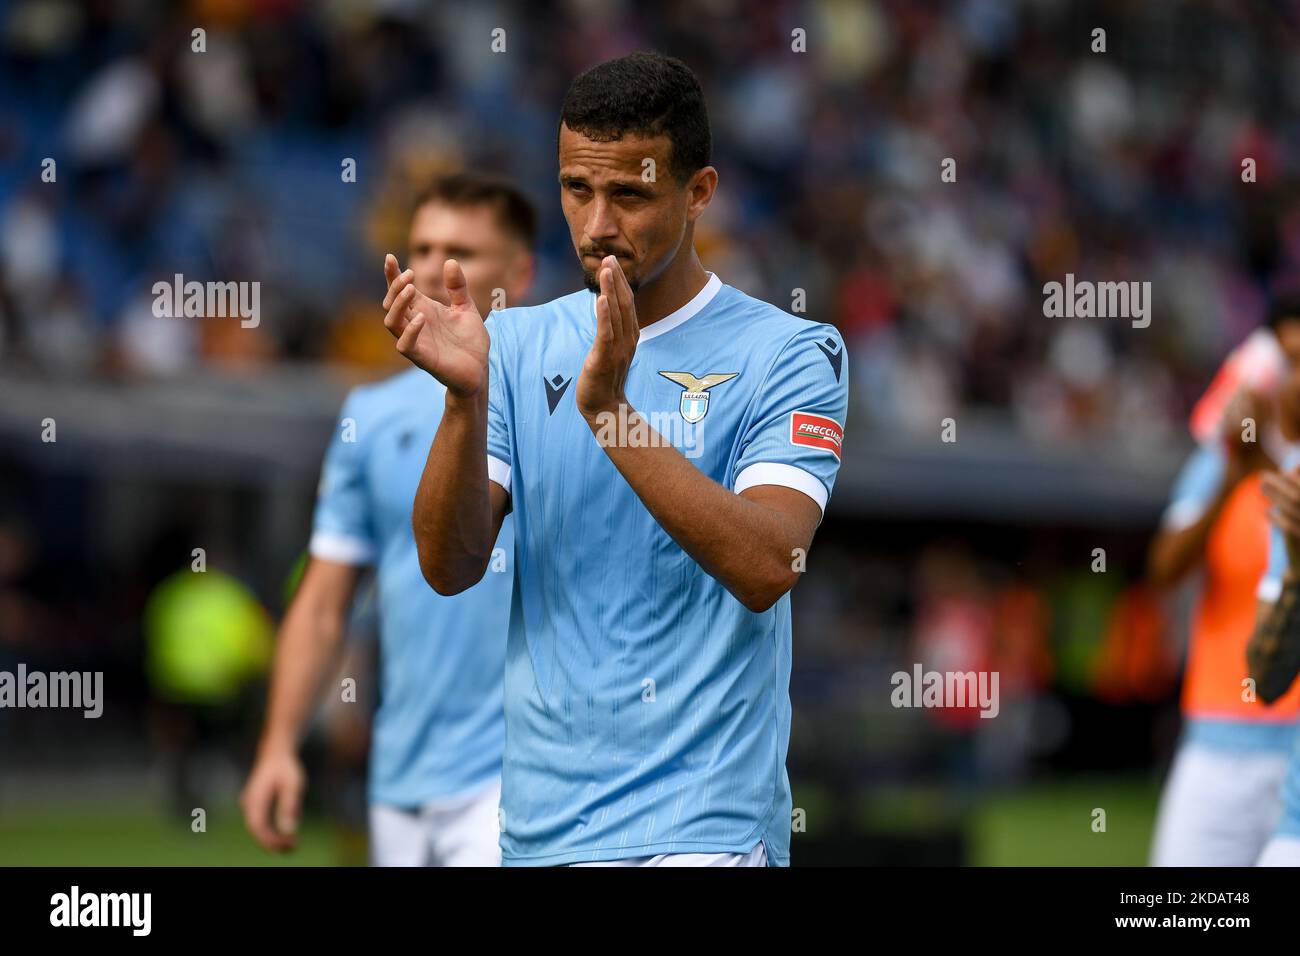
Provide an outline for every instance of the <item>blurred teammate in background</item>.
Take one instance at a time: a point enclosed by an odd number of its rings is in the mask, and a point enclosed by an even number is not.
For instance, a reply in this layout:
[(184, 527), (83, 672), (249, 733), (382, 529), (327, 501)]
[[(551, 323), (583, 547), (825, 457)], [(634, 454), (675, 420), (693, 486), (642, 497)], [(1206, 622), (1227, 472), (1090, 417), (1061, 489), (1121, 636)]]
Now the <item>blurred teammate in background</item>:
[[(500, 865), (498, 809), (504, 731), (502, 689), (506, 635), (511, 600), (513, 531), (503, 523), (493, 556), (492, 569), (477, 586), (451, 598), (438, 595), (423, 581), (411, 524), (412, 500), (443, 409), (445, 387), (417, 368), (355, 391), (347, 397), (323, 469), (306, 571), (281, 628), (266, 722), (256, 761), (240, 801), (252, 836), (270, 850), (292, 849), (306, 780), (297, 748), (343, 638), (347, 612), (361, 569), (376, 564), (380, 620), (380, 705), (375, 716), (369, 771), (371, 859), (375, 865)], [(469, 295), (481, 310), (523, 302), (534, 277), (535, 212), (527, 200), (510, 184), (469, 173), (440, 178), (417, 201), (409, 232), (409, 260), (415, 286), (433, 301), (449, 302), (442, 279), (444, 262), (452, 257), (462, 265)]]
[(1161, 800), (1150, 861), (1157, 866), (1239, 866), (1254, 864), (1281, 814), (1280, 788), (1294, 731), (1300, 692), (1292, 692), (1269, 707), (1247, 691), (1245, 647), (1257, 620), (1257, 590), (1269, 562), (1268, 500), (1263, 492), (1262, 474), (1287, 454), (1288, 440), (1300, 435), (1278, 420), (1278, 394), (1288, 363), (1300, 369), (1300, 300), (1286, 298), (1273, 303), (1267, 328), (1257, 331), (1232, 353), (1192, 414), (1192, 432), (1201, 442), (1183, 466), (1150, 553), (1148, 574), (1155, 587), (1171, 587), (1200, 565), (1204, 572), (1192, 621), (1181, 702), (1185, 726)]
[[(1273, 505), (1268, 515), (1272, 523), (1269, 563), (1266, 577), (1260, 582), (1258, 623), (1247, 647), (1247, 661), (1262, 703), (1291, 699), (1297, 692), (1296, 676), (1300, 671), (1300, 563), (1300, 447), (1290, 447), (1278, 472), (1264, 476), (1263, 490)], [(1292, 747), (1281, 790), (1282, 814), (1257, 863), (1262, 866), (1300, 866), (1300, 732), (1292, 735)], [(1287, 379), (1279, 405), (1283, 426), (1300, 434), (1300, 372)]]

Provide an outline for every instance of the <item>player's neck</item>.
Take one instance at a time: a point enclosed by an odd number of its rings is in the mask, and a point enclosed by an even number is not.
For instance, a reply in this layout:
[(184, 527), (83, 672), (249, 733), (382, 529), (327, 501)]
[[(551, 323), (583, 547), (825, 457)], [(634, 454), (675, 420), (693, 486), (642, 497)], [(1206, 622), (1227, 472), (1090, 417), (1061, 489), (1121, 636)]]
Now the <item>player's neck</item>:
[(689, 253), (675, 261), (658, 277), (651, 283), (642, 286), (634, 295), (635, 306), (639, 327), (643, 329), (680, 309), (692, 300), (704, 287), (708, 280), (708, 274), (703, 268), (693, 248), (689, 248)]

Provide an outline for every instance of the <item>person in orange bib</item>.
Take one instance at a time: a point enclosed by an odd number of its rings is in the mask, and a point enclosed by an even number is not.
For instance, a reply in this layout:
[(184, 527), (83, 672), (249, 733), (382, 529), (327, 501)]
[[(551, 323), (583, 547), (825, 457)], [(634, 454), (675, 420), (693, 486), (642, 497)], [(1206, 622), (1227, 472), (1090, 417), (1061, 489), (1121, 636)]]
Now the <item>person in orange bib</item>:
[[(1160, 802), (1151, 853), (1154, 866), (1246, 866), (1254, 864), (1282, 814), (1280, 791), (1300, 709), (1300, 688), (1294, 688), (1270, 707), (1258, 700), (1248, 674), (1245, 649), (1256, 622), (1258, 589), (1269, 564), (1269, 501), (1262, 490), (1261, 473), (1286, 457), (1288, 444), (1275, 424), (1277, 384), (1290, 368), (1300, 368), (1300, 299), (1277, 300), (1270, 312), (1269, 327), (1277, 347), (1273, 367), (1266, 375), (1225, 384), (1223, 370), (1193, 415), (1193, 430), (1203, 439), (1183, 467), (1149, 554), (1149, 578), (1156, 587), (1170, 588), (1200, 564), (1204, 574), (1192, 621), (1181, 702), (1185, 726)], [(1243, 368), (1238, 352), (1224, 364), (1224, 371)], [(1207, 434), (1203, 422), (1215, 414), (1222, 425)], [(1248, 342), (1256, 352), (1262, 350), (1258, 332)]]

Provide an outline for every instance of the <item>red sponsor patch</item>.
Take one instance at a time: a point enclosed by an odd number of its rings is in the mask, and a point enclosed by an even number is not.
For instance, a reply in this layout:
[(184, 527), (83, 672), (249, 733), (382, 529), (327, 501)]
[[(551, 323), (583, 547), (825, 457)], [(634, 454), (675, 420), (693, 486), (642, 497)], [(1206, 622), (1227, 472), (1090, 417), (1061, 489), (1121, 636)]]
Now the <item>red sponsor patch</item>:
[(843, 434), (842, 426), (832, 419), (824, 416), (802, 412), (794, 412), (791, 416), (791, 431), (790, 440), (792, 444), (801, 445), (828, 450), (840, 459)]

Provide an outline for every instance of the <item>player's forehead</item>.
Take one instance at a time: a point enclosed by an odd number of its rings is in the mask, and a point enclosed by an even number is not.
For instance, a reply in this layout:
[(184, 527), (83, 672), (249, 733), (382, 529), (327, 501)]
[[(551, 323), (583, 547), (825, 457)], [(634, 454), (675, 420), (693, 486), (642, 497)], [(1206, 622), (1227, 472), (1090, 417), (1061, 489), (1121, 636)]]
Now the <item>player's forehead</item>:
[(591, 138), (561, 123), (558, 148), (559, 178), (580, 177), (598, 186), (606, 182), (631, 181), (644, 182), (645, 159), (652, 159), (658, 169), (666, 168), (672, 142), (666, 134), (649, 136), (629, 132), (619, 138), (606, 141)]
[(495, 210), (487, 204), (452, 204), (433, 199), (419, 207), (412, 217), (409, 230), (409, 242), (411, 246), (422, 245), (473, 247), (485, 246), (504, 240), (503, 230)]

